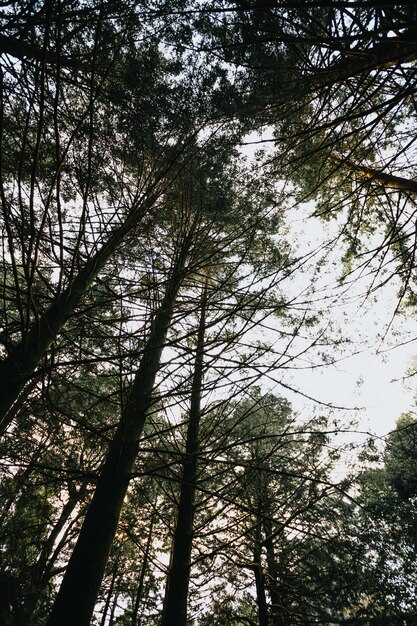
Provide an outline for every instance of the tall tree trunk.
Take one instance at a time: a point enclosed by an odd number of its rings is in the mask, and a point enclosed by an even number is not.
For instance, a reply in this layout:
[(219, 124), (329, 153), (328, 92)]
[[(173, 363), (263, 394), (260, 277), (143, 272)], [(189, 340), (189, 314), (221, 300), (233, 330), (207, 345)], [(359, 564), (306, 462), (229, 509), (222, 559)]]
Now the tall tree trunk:
[(113, 570), (109, 588), (106, 598), (105, 605), (103, 611), (102, 618), (100, 622), (100, 626), (105, 626), (106, 624), (108, 611), (110, 606), (112, 596), (118, 571), (118, 560), (116, 559)]
[(261, 526), (259, 523), (255, 530), (256, 534), (254, 546), (253, 550), (256, 593), (256, 600), (258, 608), (258, 614), (259, 626), (269, 626), (267, 602), (266, 597), (264, 574), (261, 561), (261, 539), (260, 534)]
[(114, 597), (114, 598), (110, 615), (109, 622), (108, 626), (112, 626), (114, 622), (115, 612), (117, 607), (117, 603), (119, 595), (120, 594), (116, 594)]
[(163, 348), (172, 316), (177, 293), (183, 278), (183, 270), (188, 247), (185, 243), (176, 261), (162, 303), (155, 315), (141, 361), (133, 382), (122, 420), (119, 424), (98, 480), (95, 492), (88, 510), (49, 619), (47, 626), (89, 626), (92, 614), (116, 530), (124, 499), (138, 451), (139, 441), (148, 411), (152, 403), (152, 394)]
[(268, 581), (267, 585), (272, 605), (272, 626), (286, 626), (287, 622), (283, 608), (283, 599), (278, 587), (278, 580), (279, 570), (276, 559), (273, 540), (271, 519), (265, 518), (264, 523), (265, 540), (264, 543), (266, 550), (267, 561)]
[(150, 527), (148, 532), (148, 536), (144, 554), (143, 559), (135, 600), (133, 609), (131, 626), (139, 626), (140, 620), (138, 616), (139, 612), (140, 603), (142, 599), (144, 584), (145, 576), (148, 565), (153, 536), (153, 530), (155, 518), (155, 513), (153, 513), (151, 519)]
[(163, 614), (160, 626), (185, 626), (187, 617), (187, 603), (191, 563), (191, 558), (195, 507), (194, 505), (196, 488), (198, 456), (200, 443), (199, 430), (201, 415), (201, 393), (203, 374), (204, 340), (207, 297), (207, 279), (203, 291), (192, 384), (189, 416), (187, 432), (185, 457), (183, 461), (180, 498), (170, 566), (166, 585)]

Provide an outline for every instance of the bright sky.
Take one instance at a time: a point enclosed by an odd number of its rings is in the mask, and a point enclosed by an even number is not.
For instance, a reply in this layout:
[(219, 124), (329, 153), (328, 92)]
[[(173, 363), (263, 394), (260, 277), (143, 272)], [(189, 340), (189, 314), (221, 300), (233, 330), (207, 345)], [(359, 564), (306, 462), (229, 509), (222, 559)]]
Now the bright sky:
[[(336, 416), (341, 420), (345, 414), (347, 422), (354, 416), (358, 421), (358, 430), (369, 431), (381, 437), (393, 429), (400, 414), (414, 408), (417, 389), (417, 376), (409, 376), (410, 370), (417, 369), (412, 360), (417, 360), (417, 324), (410, 309), (406, 315), (397, 315), (393, 318), (398, 300), (398, 285), (391, 281), (366, 299), (362, 295), (371, 281), (365, 277), (347, 288), (345, 294), (337, 300), (330, 298), (324, 309), (340, 328), (342, 334), (351, 338), (352, 342), (346, 349), (344, 359), (337, 364), (315, 369), (307, 369), (292, 373), (291, 383), (302, 392), (323, 402), (352, 409), (362, 407), (359, 411), (337, 411)], [(337, 229), (335, 222), (324, 223), (309, 217), (314, 209), (312, 204), (289, 210), (291, 224), (289, 238), (298, 243), (300, 256), (316, 249), (323, 243), (332, 239)], [(319, 296), (331, 294), (341, 272), (341, 248), (338, 244), (329, 256), (328, 261), (317, 281)], [(271, 130), (266, 128), (263, 133), (252, 133), (246, 137), (247, 144), (242, 147), (241, 154), (252, 160), (259, 148), (271, 149)], [(286, 395), (302, 418), (309, 419), (312, 410), (321, 409), (300, 395), (285, 393), (278, 385), (272, 392)], [(293, 287), (295, 292), (307, 287), (313, 275), (307, 271), (297, 279)], [(260, 140), (267, 140), (265, 144), (260, 144)]]
[[(307, 370), (293, 375), (294, 384), (303, 392), (325, 402), (340, 406), (364, 408), (356, 413), (359, 420), (359, 428), (382, 436), (395, 427), (395, 423), (400, 414), (413, 408), (415, 404), (414, 398), (417, 387), (417, 377), (407, 376), (413, 368), (413, 359), (417, 357), (417, 325), (411, 311), (393, 317), (398, 300), (397, 295), (398, 285), (392, 282), (385, 285), (374, 294), (363, 299), (362, 294), (370, 279), (365, 277), (362, 282), (352, 283), (338, 301), (330, 302), (328, 308), (329, 315), (352, 342), (346, 349), (346, 357), (337, 364), (314, 370)], [(305, 219), (312, 207), (305, 207), (305, 214), (293, 222), (294, 235), (300, 243), (300, 250), (310, 250), (331, 236), (336, 225), (322, 223), (314, 219)], [(333, 285), (340, 273), (340, 248), (336, 248), (331, 254), (317, 285)], [(292, 397), (291, 402), (300, 411), (307, 401), (299, 397)], [(347, 411), (345, 416), (350, 417), (351, 412)], [(306, 274), (305, 281), (310, 279)]]

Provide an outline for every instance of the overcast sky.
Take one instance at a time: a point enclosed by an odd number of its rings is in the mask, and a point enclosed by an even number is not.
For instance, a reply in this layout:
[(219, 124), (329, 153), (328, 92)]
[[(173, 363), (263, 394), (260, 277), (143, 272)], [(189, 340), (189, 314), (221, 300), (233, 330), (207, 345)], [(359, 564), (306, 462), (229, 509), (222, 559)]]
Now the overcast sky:
[[(335, 327), (339, 327), (341, 335), (351, 340), (341, 354), (342, 360), (334, 365), (292, 373), (294, 384), (304, 393), (327, 403), (351, 408), (364, 407), (356, 412), (346, 410), (346, 418), (356, 415), (360, 421), (359, 427), (383, 435), (395, 427), (395, 423), (400, 414), (413, 408), (417, 377), (409, 376), (417, 350), (417, 324), (411, 311), (394, 315), (398, 301), (398, 284), (393, 280), (367, 297), (363, 296), (371, 280), (366, 275), (361, 279), (336, 290), (337, 296), (326, 300), (337, 284), (341, 266), (341, 248), (337, 244), (330, 254), (315, 284), (318, 291), (317, 300), (318, 309), (322, 308), (329, 319), (333, 319)], [(332, 237), (337, 226), (331, 222), (327, 225), (316, 219), (305, 219), (312, 208), (307, 206), (291, 220), (294, 237), (298, 240), (300, 252), (310, 251)], [(290, 399), (296, 409), (306, 411), (306, 399), (293, 395)], [(304, 287), (313, 276), (305, 271), (293, 289)], [(343, 416), (343, 411), (339, 411), (339, 416)], [(325, 300), (320, 302), (322, 296)]]

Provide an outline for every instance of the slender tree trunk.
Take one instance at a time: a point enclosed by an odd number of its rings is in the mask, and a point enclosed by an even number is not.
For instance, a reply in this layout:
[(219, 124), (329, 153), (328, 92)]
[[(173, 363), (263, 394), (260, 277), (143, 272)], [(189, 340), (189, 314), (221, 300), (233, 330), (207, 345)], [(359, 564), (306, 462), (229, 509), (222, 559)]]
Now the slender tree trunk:
[(269, 626), (267, 602), (266, 597), (265, 582), (261, 559), (260, 527), (258, 524), (256, 531), (257, 536), (256, 536), (253, 550), (254, 562), (254, 568), (256, 591), (256, 600), (258, 608), (258, 614), (259, 626)]
[(118, 523), (120, 514), (134, 464), (137, 457), (139, 441), (148, 411), (152, 403), (152, 394), (168, 329), (171, 321), (175, 299), (183, 277), (183, 269), (188, 246), (184, 246), (176, 261), (163, 301), (153, 320), (149, 337), (145, 345), (144, 352), (131, 389), (123, 417), (118, 427), (99, 477), (94, 495), (88, 510), (49, 619), (48, 626), (89, 626), (92, 614)]
[(117, 593), (114, 597), (114, 598), (110, 615), (109, 622), (108, 626), (112, 626), (114, 622), (115, 612), (115, 611), (117, 607), (117, 603), (119, 595)]
[[(52, 529), (36, 564), (36, 572), (40, 581), (45, 577), (45, 573), (53, 567), (53, 562), (48, 562), (52, 553), (55, 543), (57, 539), (78, 503), (84, 498), (87, 491), (87, 485), (83, 484), (79, 489), (73, 489), (66, 504), (64, 506), (58, 520), (53, 529)], [(48, 581), (48, 578), (46, 578), (45, 585)]]
[(365, 177), (376, 181), (386, 187), (403, 191), (413, 195), (417, 195), (417, 181), (412, 179), (396, 176), (371, 167), (357, 164), (347, 159), (340, 159), (339, 161), (341, 164)]
[(23, 620), (25, 624), (31, 623), (38, 601), (48, 584), (53, 566), (55, 560), (49, 561), (58, 537), (78, 503), (84, 497), (86, 490), (86, 485), (82, 485), (79, 490), (73, 489), (69, 496), (68, 500), (64, 506), (58, 519), (45, 541), (39, 556), (36, 562), (24, 576), (30, 587), (28, 595), (26, 599), (22, 604), (22, 609), (19, 615), (20, 625)]
[(197, 341), (187, 433), (185, 457), (183, 463), (181, 483), (181, 488), (176, 527), (174, 535), (171, 562), (166, 585), (163, 614), (160, 626), (185, 626), (187, 617), (187, 603), (191, 563), (191, 559), (195, 506), (194, 506), (197, 476), (197, 468), (199, 449), (199, 429), (201, 417), (201, 393), (203, 374), (204, 343), (207, 296), (207, 279), (203, 293)]
[(118, 560), (116, 560), (113, 570), (112, 576), (103, 611), (102, 618), (100, 622), (100, 626), (105, 626), (108, 612), (110, 605), (116, 579), (118, 571)]
[(144, 584), (145, 577), (149, 559), (153, 536), (153, 530), (155, 518), (155, 514), (153, 512), (151, 519), (151, 521), (146, 545), (139, 579), (138, 584), (137, 593), (136, 591), (135, 601), (133, 609), (131, 626), (139, 626), (140, 620), (138, 615), (139, 611), (140, 603), (142, 599)]
[(271, 600), (272, 608), (272, 626), (286, 626), (287, 622), (284, 615), (282, 602), (283, 602), (282, 594), (279, 592), (278, 585), (278, 581), (279, 569), (276, 561), (275, 550), (272, 535), (272, 530), (271, 521), (267, 518), (265, 518), (264, 523), (265, 539), (264, 544), (266, 549), (268, 578), (268, 589)]

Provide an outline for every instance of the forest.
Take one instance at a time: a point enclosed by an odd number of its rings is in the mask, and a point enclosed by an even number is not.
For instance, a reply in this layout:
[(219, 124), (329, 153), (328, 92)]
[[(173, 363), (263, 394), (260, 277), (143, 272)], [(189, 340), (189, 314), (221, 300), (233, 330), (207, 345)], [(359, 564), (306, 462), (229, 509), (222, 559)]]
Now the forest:
[[(412, 328), (417, 306), (417, 8), (414, 2), (382, 0), (5, 0), (0, 7), (0, 626), (178, 626), (417, 625), (417, 417), (412, 404), (383, 435), (354, 436), (361, 429), (356, 397), (346, 402), (330, 382), (331, 369), (362, 349), (366, 327), (358, 331), (353, 319), (366, 308), (386, 349), (414, 342), (397, 325), (397, 319)], [(401, 375), (413, 386), (414, 367), (405, 362)], [(311, 392), (319, 372), (325, 388)]]

